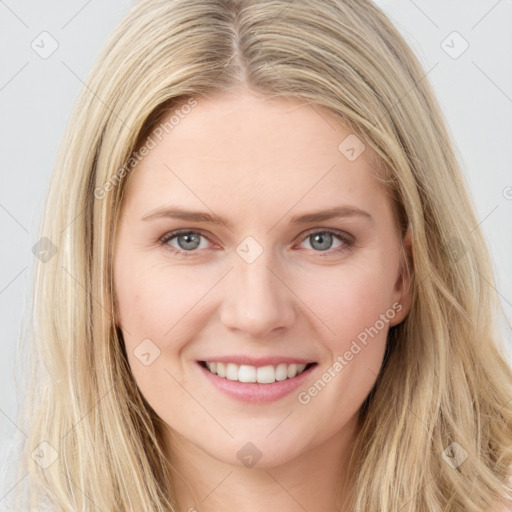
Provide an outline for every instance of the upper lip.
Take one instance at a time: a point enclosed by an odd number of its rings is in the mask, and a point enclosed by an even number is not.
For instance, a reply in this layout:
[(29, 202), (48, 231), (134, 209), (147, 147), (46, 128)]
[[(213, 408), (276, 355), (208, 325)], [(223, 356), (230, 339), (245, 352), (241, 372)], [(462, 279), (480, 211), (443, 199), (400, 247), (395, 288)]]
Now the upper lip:
[(212, 362), (233, 363), (239, 365), (246, 365), (260, 367), (270, 365), (278, 365), (283, 363), (288, 364), (306, 364), (313, 363), (316, 361), (294, 357), (280, 356), (258, 357), (252, 357), (245, 355), (230, 355), (228, 356), (216, 356), (203, 359), (201, 360), (205, 362)]

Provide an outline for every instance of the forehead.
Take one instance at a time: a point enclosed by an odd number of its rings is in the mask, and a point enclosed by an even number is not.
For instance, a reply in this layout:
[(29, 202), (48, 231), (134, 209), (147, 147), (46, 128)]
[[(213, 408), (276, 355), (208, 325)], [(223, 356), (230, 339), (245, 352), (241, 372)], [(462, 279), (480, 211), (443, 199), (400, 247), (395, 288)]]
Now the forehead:
[[(300, 202), (304, 205), (324, 206), (323, 203), (336, 204), (342, 199), (361, 201), (368, 207), (370, 196), (383, 194), (374, 175), (370, 151), (330, 110), (296, 99), (264, 99), (248, 93), (225, 93), (197, 99), (197, 105), (177, 117), (175, 110), (162, 120), (160, 126), (173, 127), (158, 137), (151, 135), (156, 144), (131, 173), (126, 185), (125, 198), (132, 205), (141, 208), (172, 202), (198, 207), (227, 206), (226, 201), (234, 207), (244, 210), (250, 208), (260, 213), (266, 209), (288, 209)], [(174, 115), (174, 123), (169, 122)]]

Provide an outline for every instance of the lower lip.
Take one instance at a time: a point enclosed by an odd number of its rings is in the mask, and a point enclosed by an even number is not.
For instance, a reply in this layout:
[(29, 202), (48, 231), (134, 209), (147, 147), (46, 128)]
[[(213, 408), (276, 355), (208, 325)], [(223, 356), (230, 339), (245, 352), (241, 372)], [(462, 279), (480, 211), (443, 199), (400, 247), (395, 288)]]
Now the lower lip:
[(227, 379), (211, 373), (211, 372), (198, 363), (199, 368), (208, 381), (220, 391), (233, 398), (244, 402), (259, 403), (267, 403), (279, 400), (294, 391), (306, 381), (317, 366), (316, 364), (304, 371), (299, 375), (293, 378), (275, 382), (270, 384), (250, 383), (244, 383)]

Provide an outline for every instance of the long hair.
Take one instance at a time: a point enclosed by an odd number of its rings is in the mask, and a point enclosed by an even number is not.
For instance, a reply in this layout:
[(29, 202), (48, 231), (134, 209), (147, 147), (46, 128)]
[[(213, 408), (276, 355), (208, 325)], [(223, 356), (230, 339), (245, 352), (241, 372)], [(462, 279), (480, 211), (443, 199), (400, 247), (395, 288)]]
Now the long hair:
[(177, 119), (208, 95), (245, 88), (267, 98), (295, 98), (329, 109), (378, 157), (375, 172), (394, 201), (399, 229), (411, 231), (413, 252), (413, 303), (407, 318), (389, 331), (384, 362), (375, 385), (360, 411), (361, 429), (351, 462), (355, 478), (351, 511), (480, 512), (511, 496), (507, 481), (512, 461), (512, 375), (495, 321), (503, 312), (496, 294), (493, 268), (455, 152), (454, 145), (424, 69), (387, 16), (369, 0), (143, 0), (136, 3), (111, 36), (90, 73), (73, 112), (48, 190), (40, 232), (48, 251), (34, 266), (33, 325), (23, 369), (32, 379), (18, 424), (29, 434), (23, 445), (21, 493), (31, 508), (45, 502), (57, 511), (170, 511), (174, 505), (172, 468), (164, 453), (161, 421), (140, 393), (128, 365), (122, 336), (115, 324), (116, 307), (112, 267), (116, 226), (125, 184), (154, 128), (175, 109)]

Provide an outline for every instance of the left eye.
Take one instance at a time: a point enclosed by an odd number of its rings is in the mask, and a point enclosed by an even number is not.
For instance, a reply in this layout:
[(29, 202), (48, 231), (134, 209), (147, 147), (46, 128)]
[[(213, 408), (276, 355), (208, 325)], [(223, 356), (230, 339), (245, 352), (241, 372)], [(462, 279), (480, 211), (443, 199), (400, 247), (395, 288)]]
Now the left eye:
[(304, 242), (311, 240), (309, 245), (321, 252), (324, 252), (332, 248), (333, 239), (337, 238), (341, 242), (330, 252), (339, 252), (348, 249), (352, 245), (347, 235), (339, 234), (336, 232), (330, 230), (318, 231), (310, 233), (305, 237)]
[[(303, 242), (311, 239), (310, 246), (317, 252), (324, 252), (328, 251), (327, 254), (338, 253), (348, 250), (354, 243), (352, 237), (345, 233), (327, 229), (321, 230), (311, 231), (302, 236)], [(203, 249), (207, 248), (207, 242), (201, 246), (201, 239), (208, 241), (208, 238), (197, 231), (189, 231), (184, 230), (170, 232), (160, 239), (160, 243), (165, 246), (170, 252), (182, 255), (192, 252), (197, 252), (196, 249)], [(333, 239), (339, 239), (339, 244), (332, 250)], [(172, 245), (170, 241), (176, 241), (179, 246)]]

